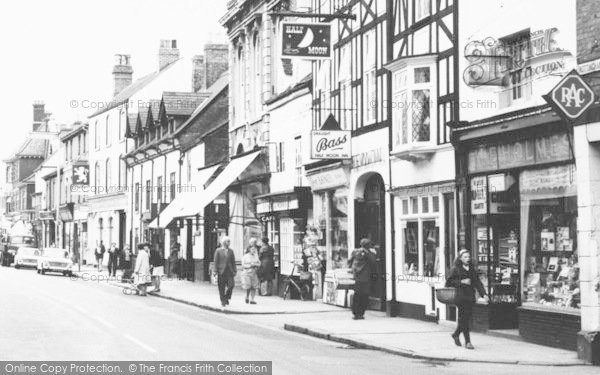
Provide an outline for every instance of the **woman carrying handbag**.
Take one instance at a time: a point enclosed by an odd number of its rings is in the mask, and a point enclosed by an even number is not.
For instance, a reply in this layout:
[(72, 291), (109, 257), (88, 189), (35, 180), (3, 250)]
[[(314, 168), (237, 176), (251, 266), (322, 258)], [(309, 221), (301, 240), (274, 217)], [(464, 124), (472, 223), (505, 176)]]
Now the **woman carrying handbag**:
[(470, 329), (469, 327), (472, 316), (473, 305), (475, 304), (475, 289), (487, 301), (487, 296), (474, 266), (471, 262), (470, 252), (465, 249), (460, 251), (448, 278), (446, 282), (446, 286), (456, 288), (455, 304), (458, 308), (458, 318), (457, 327), (455, 331), (452, 335), (454, 342), (457, 346), (462, 346), (459, 338), (461, 331), (465, 339), (465, 347), (468, 349), (474, 349), (470, 339)]

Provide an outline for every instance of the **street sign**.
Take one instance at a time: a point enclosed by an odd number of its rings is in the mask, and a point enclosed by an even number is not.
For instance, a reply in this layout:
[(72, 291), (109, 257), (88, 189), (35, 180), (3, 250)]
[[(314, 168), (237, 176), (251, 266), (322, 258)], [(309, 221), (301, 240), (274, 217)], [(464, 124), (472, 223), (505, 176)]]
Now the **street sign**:
[(331, 44), (331, 25), (327, 23), (282, 23), (282, 57), (298, 57), (308, 59), (327, 59), (331, 58), (332, 45)]
[(561, 111), (563, 115), (572, 120), (579, 118), (595, 101), (594, 91), (592, 89), (574, 69), (568, 74), (554, 87), (550, 93), (549, 98), (556, 108)]

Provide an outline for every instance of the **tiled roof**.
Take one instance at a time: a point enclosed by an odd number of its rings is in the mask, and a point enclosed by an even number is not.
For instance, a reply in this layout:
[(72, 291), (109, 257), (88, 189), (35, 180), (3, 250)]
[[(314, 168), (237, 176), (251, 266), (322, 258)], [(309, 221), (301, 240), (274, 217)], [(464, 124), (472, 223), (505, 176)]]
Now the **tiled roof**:
[[(50, 145), (48, 140), (42, 139), (30, 138), (28, 137), (10, 157), (6, 161), (14, 160), (20, 157), (45, 158), (48, 156)], [(48, 131), (48, 125), (43, 123), (38, 129), (38, 131)]]
[(125, 88), (119, 93), (115, 96), (112, 99), (108, 105), (89, 116), (91, 118), (108, 111), (125, 103), (127, 103), (131, 96), (132, 96), (151, 82), (160, 75), (167, 70), (177, 62), (181, 60), (180, 59), (173, 62), (166, 66), (162, 69), (149, 74), (137, 80), (130, 85)]
[(128, 132), (129, 130), (129, 135), (136, 134), (137, 116), (138, 118), (137, 113), (128, 113), (127, 120)]
[(199, 92), (164, 92), (163, 95), (162, 103), (167, 116), (190, 116), (201, 103), (211, 95), (210, 91), (201, 91)]
[(138, 122), (139, 120), (141, 125), (140, 130), (144, 130), (146, 128), (146, 124), (148, 116), (149, 108), (148, 106), (141, 106), (139, 107), (138, 118)]
[(210, 93), (210, 97), (206, 99), (196, 108), (192, 114), (177, 130), (174, 135), (175, 136), (183, 131), (188, 125), (194, 121), (194, 119), (202, 113), (218, 96), (220, 93), (228, 87), (229, 79), (228, 75), (225, 72), (211, 87), (207, 88)]
[(160, 108), (161, 100), (157, 99), (151, 99), (149, 102), (150, 111), (152, 115), (152, 119), (155, 121), (159, 119), (159, 112)]

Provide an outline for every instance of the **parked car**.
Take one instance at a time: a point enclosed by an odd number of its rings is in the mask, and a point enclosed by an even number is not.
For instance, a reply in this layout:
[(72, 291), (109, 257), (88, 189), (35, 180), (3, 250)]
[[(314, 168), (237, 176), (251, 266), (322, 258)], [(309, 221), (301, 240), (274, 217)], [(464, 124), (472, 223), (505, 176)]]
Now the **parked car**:
[(73, 264), (71, 260), (68, 256), (69, 254), (67, 250), (59, 248), (44, 248), (41, 255), (38, 259), (37, 266), (37, 272), (40, 274), (44, 274), (47, 272), (52, 272), (61, 273), (66, 276), (72, 276), (72, 268)]
[(36, 268), (38, 263), (38, 259), (40, 255), (40, 251), (37, 248), (22, 246), (19, 247), (14, 256), (14, 263), (16, 269), (23, 268)]
[(30, 235), (9, 235), (7, 238), (2, 250), (1, 259), (1, 265), (7, 267), (8, 267), (14, 262), (14, 258), (18, 248), (23, 246), (35, 248), (35, 237)]

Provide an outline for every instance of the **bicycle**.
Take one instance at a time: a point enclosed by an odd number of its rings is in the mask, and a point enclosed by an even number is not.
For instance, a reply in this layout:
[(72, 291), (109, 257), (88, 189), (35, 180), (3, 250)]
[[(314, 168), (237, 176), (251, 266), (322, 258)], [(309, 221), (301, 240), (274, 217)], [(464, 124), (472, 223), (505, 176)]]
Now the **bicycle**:
[[(283, 299), (286, 300), (293, 286), (300, 296), (301, 300), (304, 301), (309, 297), (311, 291), (312, 275), (308, 272), (301, 271), (299, 276), (295, 275), (294, 274), (298, 266), (298, 265), (293, 262), (294, 266), (291, 273), (283, 278), (283, 282), (285, 286), (283, 294)], [(304, 276), (306, 275), (310, 275), (310, 277)]]

